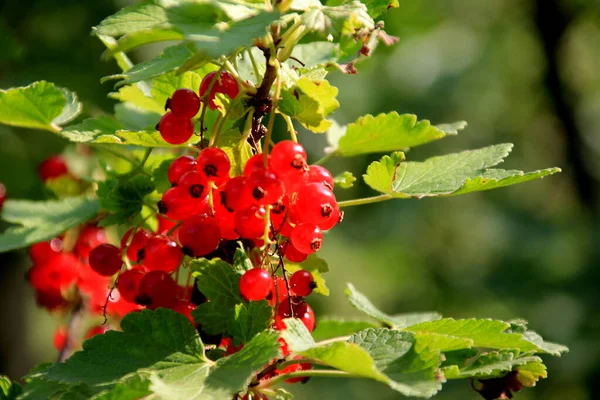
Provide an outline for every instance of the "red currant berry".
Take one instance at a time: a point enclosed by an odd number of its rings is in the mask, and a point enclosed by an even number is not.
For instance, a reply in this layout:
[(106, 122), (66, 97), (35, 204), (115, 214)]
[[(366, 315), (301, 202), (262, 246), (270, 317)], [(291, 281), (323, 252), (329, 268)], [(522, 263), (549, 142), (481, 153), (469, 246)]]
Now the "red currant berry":
[(97, 325), (90, 328), (86, 333), (85, 338), (88, 339), (100, 334), (103, 334), (109, 330), (107, 326), (101, 326)]
[(195, 170), (196, 164), (196, 159), (191, 156), (181, 156), (173, 161), (169, 167), (168, 172), (168, 177), (169, 181), (173, 186), (177, 184), (180, 178), (188, 171)]
[(60, 295), (61, 290), (66, 288), (75, 282), (78, 277), (78, 270), (81, 264), (75, 256), (69, 253), (59, 253), (49, 261), (42, 264), (34, 264), (28, 272), (28, 279), (33, 288), (38, 291), (51, 293), (56, 292)]
[(45, 263), (49, 261), (62, 251), (63, 245), (61, 238), (55, 238), (50, 241), (46, 242), (40, 242), (35, 244), (31, 246), (29, 250), (29, 254), (34, 264), (41, 264)]
[(60, 352), (64, 350), (66, 347), (68, 343), (68, 333), (67, 329), (63, 327), (59, 327), (55, 332), (53, 338), (53, 345), (56, 350)]
[(213, 181), (219, 184), (225, 182), (229, 177), (229, 172), (231, 167), (231, 163), (226, 153), (220, 149), (215, 147), (211, 147), (203, 150), (200, 154), (197, 160), (197, 169), (206, 181)]
[(285, 195), (276, 202), (272, 204), (271, 212), (270, 214), (271, 218), (271, 222), (275, 230), (279, 232), (285, 223), (288, 210), (289, 206), (289, 196)]
[(283, 195), (284, 191), (283, 185), (274, 173), (264, 169), (258, 170), (250, 174), (247, 179), (248, 189), (255, 203), (262, 205), (267, 205), (275, 203), (279, 201)]
[[(310, 363), (299, 363), (295, 364), (289, 365), (279, 372), (282, 374), (286, 374), (294, 372), (298, 372), (312, 369)], [(292, 384), (301, 382), (305, 382), (309, 379), (306, 377), (299, 377), (295, 378), (286, 379), (285, 382)], [(294, 359), (299, 359), (303, 357), (298, 356)]]
[(291, 297), (284, 301), (279, 303), (277, 315), (282, 319), (289, 318), (300, 318), (300, 316), (305, 314), (308, 306), (304, 299), (300, 297)]
[(290, 140), (285, 140), (277, 143), (273, 148), (270, 154), (271, 155), (269, 166), (271, 170), (275, 171), (282, 176), (290, 174), (296, 174), (308, 171), (307, 157), (306, 153), (301, 145)]
[(214, 218), (209, 217), (205, 215), (198, 215), (185, 219), (179, 229), (179, 240), (183, 248), (184, 253), (196, 257), (204, 256), (215, 250), (218, 246), (221, 239), (220, 230), (218, 225)]
[(307, 303), (304, 313), (301, 313), (296, 316), (297, 319), (298, 317), (305, 326), (309, 332), (313, 331), (316, 325), (315, 316), (313, 310)]
[(189, 89), (184, 88), (176, 90), (167, 102), (166, 108), (168, 108), (178, 117), (186, 119), (191, 119), (197, 114), (200, 108), (200, 99), (194, 91)]
[(308, 183), (320, 183), (326, 186), (328, 189), (333, 190), (334, 186), (334, 181), (333, 177), (329, 171), (325, 168), (321, 166), (317, 165), (310, 165), (308, 172)]
[(265, 218), (266, 211), (263, 206), (253, 205), (248, 208), (236, 212), (235, 221), (235, 228), (242, 238), (255, 239), (262, 237), (264, 233), (266, 221)]
[(41, 163), (38, 169), (39, 176), (44, 182), (50, 179), (57, 178), (64, 175), (68, 174), (68, 168), (65, 161), (63, 157), (59, 155), (55, 155), (48, 158)]
[[(251, 157), (246, 163), (244, 170), (244, 175), (247, 176), (251, 175), (254, 171), (266, 169), (264, 161), (264, 154), (260, 153)], [(271, 157), (269, 154), (267, 160), (267, 165), (268, 165)]]
[(216, 93), (222, 93), (233, 99), (237, 97), (239, 93), (238, 83), (233, 75), (226, 71), (222, 71), (217, 78), (217, 72), (213, 71), (205, 76), (202, 81), (200, 87), (200, 96), (204, 96), (212, 83), (212, 87), (208, 96), (208, 102), (209, 106), (212, 110), (216, 110), (218, 107), (214, 101)]
[(289, 281), (290, 287), (294, 294), (300, 296), (304, 297), (310, 295), (317, 286), (311, 273), (307, 271), (303, 270), (299, 270), (292, 274)]
[(250, 195), (250, 191), (248, 189), (247, 178), (240, 176), (233, 178), (227, 182), (220, 194), (221, 194), (221, 203), (228, 211), (235, 211), (249, 207), (252, 203), (252, 199)]
[(241, 293), (243, 297), (250, 301), (259, 301), (265, 299), (271, 291), (272, 281), (270, 274), (265, 270), (261, 268), (254, 268), (245, 272), (239, 282), (240, 293)]
[(148, 308), (153, 310), (160, 307), (169, 308), (175, 304), (176, 300), (177, 284), (169, 274), (164, 271), (156, 270), (147, 273), (140, 282), (139, 287), (139, 292), (135, 302)]
[(5, 184), (0, 183), (0, 210), (2, 209), (4, 202), (6, 198), (6, 189), (4, 185)]
[(208, 190), (207, 181), (205, 177), (200, 173), (196, 170), (192, 170), (187, 172), (182, 176), (178, 182), (178, 186), (181, 191), (191, 197), (195, 199), (201, 199), (205, 198), (208, 194)]
[(176, 270), (180, 264), (183, 256), (179, 246), (171, 237), (164, 235), (156, 235), (148, 240), (148, 241), (144, 247), (144, 266), (150, 270), (160, 270), (170, 273)]
[(194, 303), (187, 301), (180, 300), (175, 303), (175, 304), (172, 309), (174, 311), (183, 315), (195, 326), (197, 325), (193, 318), (192, 313), (193, 310), (197, 307)]
[(120, 270), (123, 263), (120, 249), (110, 244), (101, 244), (92, 250), (89, 255), (89, 262), (90, 266), (94, 271), (103, 276), (112, 276)]
[(322, 231), (326, 231), (331, 229), (340, 222), (341, 222), (343, 218), (343, 214), (338, 205), (335, 204), (332, 211), (330, 215), (326, 220), (319, 223), (317, 225)]
[(82, 229), (76, 242), (74, 251), (76, 255), (83, 259), (87, 259), (91, 250), (99, 245), (107, 242), (106, 232), (103, 229), (93, 225), (88, 225)]
[(272, 293), (273, 295), (273, 300), (275, 300), (279, 303), (286, 301), (289, 296), (288, 290), (285, 279), (282, 277), (277, 277), (273, 279)]
[(290, 237), (292, 245), (299, 251), (306, 254), (310, 254), (319, 250), (322, 244), (323, 238), (322, 232), (316, 225), (306, 222), (297, 225), (293, 230)]
[(308, 258), (308, 254), (303, 253), (296, 249), (291, 242), (288, 242), (287, 246), (285, 247), (284, 254), (285, 258), (292, 262), (299, 263), (303, 262), (304, 261)]
[(194, 133), (194, 125), (190, 119), (181, 118), (170, 112), (166, 112), (158, 123), (158, 129), (162, 137), (167, 143), (174, 144), (182, 144), (189, 140)]
[(218, 223), (221, 238), (225, 240), (237, 240), (240, 236), (235, 229), (235, 213), (225, 212), (220, 212), (222, 213), (217, 213), (215, 217)]
[(174, 228), (177, 224), (177, 222), (171, 220), (164, 217), (159, 214), (157, 214), (158, 226), (157, 233), (161, 234), (165, 234), (173, 229), (174, 229), (172, 236), (177, 237), (178, 228)]
[(139, 286), (141, 281), (146, 273), (145, 267), (137, 266), (122, 273), (119, 277), (116, 285), (119, 292), (122, 298), (129, 302), (135, 302), (135, 299), (139, 292)]
[(321, 184), (317, 183), (310, 183), (297, 193), (290, 209), (290, 218), (294, 223), (305, 222), (310, 222), (317, 225), (324, 223), (330, 220), (337, 204), (335, 197), (332, 191)]
[(172, 219), (181, 220), (185, 218), (198, 213), (204, 201), (208, 207), (207, 199), (195, 199), (189, 196), (189, 192), (187, 193), (182, 190), (180, 186), (176, 186), (167, 190), (163, 195), (161, 200), (158, 205), (159, 211), (161, 213)]
[(131, 234), (135, 228), (130, 228), (124, 235), (121, 241), (121, 250), (123, 251), (127, 248), (126, 255), (128, 259), (134, 262), (140, 262), (144, 259), (144, 254), (143, 249), (147, 242), (151, 236), (150, 232), (143, 229), (137, 229), (130, 241), (129, 240)]

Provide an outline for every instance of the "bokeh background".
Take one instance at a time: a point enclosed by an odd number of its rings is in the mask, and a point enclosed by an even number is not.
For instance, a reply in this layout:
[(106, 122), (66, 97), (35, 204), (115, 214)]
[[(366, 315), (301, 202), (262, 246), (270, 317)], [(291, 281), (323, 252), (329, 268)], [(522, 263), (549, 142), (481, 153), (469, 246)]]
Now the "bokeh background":
[[(516, 396), (520, 399), (600, 399), (600, 234), (598, 226), (600, 163), (600, 3), (595, 0), (401, 0), (401, 7), (384, 16), (386, 31), (401, 40), (391, 48), (380, 47), (373, 58), (360, 64), (358, 76), (330, 75), (340, 90), (341, 109), (334, 116), (344, 124), (366, 113), (409, 112), (437, 123), (466, 119), (470, 126), (459, 135), (411, 151), (407, 157), (417, 161), (432, 155), (512, 141), (516, 148), (503, 167), (530, 170), (554, 166), (564, 168), (560, 175), (516, 187), (453, 198), (396, 201), (348, 209), (344, 223), (328, 236), (321, 255), (329, 261), (331, 271), (326, 276), (332, 296), (313, 300), (318, 317), (327, 315), (358, 316), (343, 297), (345, 282), (352, 282), (384, 310), (393, 313), (433, 309), (452, 317), (526, 318), (545, 338), (568, 345), (572, 351), (560, 359), (548, 358), (550, 378)], [(0, 3), (0, 87), (20, 86), (42, 78), (76, 91), (85, 104), (87, 115), (111, 110), (110, 83), (100, 85), (99, 78), (117, 71), (115, 64), (101, 62), (102, 44), (89, 35), (90, 27), (128, 2), (109, 0), (5, 0)], [(25, 252), (0, 254), (0, 373), (19, 378), (36, 363), (56, 359), (51, 339), (57, 322), (34, 305), (33, 293), (23, 278), (29, 262)], [(35, 167), (42, 159), (63, 149), (66, 142), (46, 132), (0, 127), (0, 176), (12, 198), (43, 198)], [(393, 399), (403, 397), (380, 385), (355, 381), (314, 380), (292, 388), (298, 399)], [(438, 399), (479, 399), (466, 381), (448, 383)], [(374, 158), (360, 157), (328, 163), (334, 172), (350, 170), (359, 175)], [(314, 160), (321, 156), (325, 138), (302, 134)], [(339, 196), (343, 199), (371, 194), (363, 183)], [(158, 50), (152, 47), (132, 55), (138, 61)]]

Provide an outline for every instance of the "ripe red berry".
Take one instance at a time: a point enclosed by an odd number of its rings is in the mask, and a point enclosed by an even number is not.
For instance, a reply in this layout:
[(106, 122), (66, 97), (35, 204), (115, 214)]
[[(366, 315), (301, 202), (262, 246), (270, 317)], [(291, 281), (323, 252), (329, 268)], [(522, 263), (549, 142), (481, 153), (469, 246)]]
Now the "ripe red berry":
[(181, 144), (189, 140), (194, 133), (194, 125), (190, 119), (177, 117), (173, 112), (166, 112), (159, 122), (158, 129), (162, 137), (167, 143), (174, 144)]
[(63, 157), (59, 155), (55, 155), (46, 159), (39, 165), (38, 172), (40, 177), (44, 182), (50, 179), (56, 178), (64, 175), (68, 174), (68, 168), (65, 161)]
[(212, 88), (208, 96), (208, 104), (211, 109), (216, 110), (218, 107), (214, 101), (216, 93), (223, 93), (232, 99), (236, 98), (239, 93), (238, 83), (233, 75), (226, 71), (222, 71), (217, 78), (217, 72), (213, 71), (205, 76), (202, 81), (200, 87), (200, 96), (204, 96), (212, 83)]
[(53, 345), (56, 350), (60, 352), (64, 350), (66, 347), (68, 343), (68, 333), (67, 329), (63, 327), (59, 327), (55, 332), (53, 338)]
[(288, 289), (284, 277), (275, 277), (272, 282), (273, 282), (271, 291), (273, 306), (275, 302), (281, 303), (286, 300), (289, 296)]
[(103, 334), (109, 330), (109, 328), (105, 326), (101, 326), (97, 325), (90, 328), (86, 333), (85, 338), (88, 339), (100, 334)]
[(169, 167), (168, 172), (168, 178), (171, 185), (176, 185), (183, 174), (191, 170), (195, 170), (196, 164), (196, 159), (191, 156), (181, 156), (173, 161)]
[(49, 261), (62, 251), (63, 245), (61, 238), (55, 238), (50, 241), (36, 243), (31, 246), (29, 250), (29, 254), (34, 264), (41, 264), (45, 263)]
[(321, 166), (317, 165), (310, 165), (308, 172), (308, 183), (320, 183), (326, 186), (328, 189), (333, 190), (334, 186), (334, 181), (333, 177), (329, 171), (325, 168)]
[(143, 249), (147, 242), (151, 236), (150, 232), (143, 229), (137, 229), (134, 234), (130, 241), (129, 241), (131, 234), (135, 228), (130, 228), (123, 236), (121, 242), (121, 249), (123, 252), (126, 248), (126, 255), (128, 259), (134, 262), (140, 262), (144, 259), (144, 254)]
[(107, 276), (112, 276), (120, 270), (123, 263), (120, 249), (110, 244), (101, 244), (92, 250), (89, 255), (89, 263), (91, 268), (100, 275)]
[(171, 97), (167, 102), (166, 108), (170, 109), (172, 113), (181, 118), (190, 119), (194, 117), (198, 112), (200, 108), (200, 99), (196, 93), (192, 90), (184, 88), (175, 91)]
[(4, 185), (5, 184), (0, 183), (0, 210), (2, 209), (4, 202), (6, 198), (6, 189)]
[(248, 176), (247, 181), (248, 189), (255, 203), (262, 205), (269, 205), (278, 202), (282, 197), (284, 193), (284, 189), (281, 182), (274, 173), (265, 169), (261, 169), (253, 172)]
[(178, 300), (172, 308), (173, 310), (174, 311), (183, 315), (194, 325), (197, 325), (193, 318), (192, 313), (192, 312), (196, 307), (197, 306), (193, 303), (188, 301)]
[[(246, 163), (244, 167), (244, 175), (247, 176), (258, 170), (266, 169), (264, 161), (264, 154), (260, 153), (251, 157)], [(270, 158), (269, 154), (267, 160), (267, 165), (269, 164)]]
[(129, 302), (135, 302), (135, 299), (139, 292), (139, 286), (141, 281), (146, 274), (145, 267), (137, 266), (122, 273), (119, 277), (117, 283), (117, 288), (122, 298)]
[(308, 171), (307, 158), (306, 153), (301, 145), (290, 140), (285, 140), (277, 143), (273, 148), (270, 154), (270, 159), (269, 168), (273, 171), (277, 172), (280, 176), (291, 174), (301, 174)]
[(301, 321), (305, 326), (309, 332), (313, 331), (316, 325), (315, 316), (313, 311), (311, 307), (307, 304), (304, 313), (299, 314), (296, 318), (299, 318)]
[(219, 184), (224, 183), (229, 177), (229, 172), (231, 167), (231, 163), (226, 153), (220, 149), (215, 147), (211, 147), (203, 150), (200, 154), (197, 160), (197, 169), (206, 181), (213, 181)]
[(179, 229), (179, 240), (185, 253), (195, 257), (199, 257), (204, 256), (215, 250), (219, 245), (221, 238), (219, 227), (215, 219), (205, 215), (198, 215), (185, 219)]
[(155, 270), (147, 273), (140, 282), (139, 287), (139, 292), (136, 298), (136, 303), (143, 305), (150, 309), (155, 309), (160, 307), (169, 308), (175, 304), (176, 300), (177, 284), (169, 274), (160, 270)]
[(319, 250), (322, 244), (323, 238), (321, 230), (315, 224), (304, 222), (305, 223), (298, 224), (292, 231), (290, 239), (294, 247), (299, 251), (306, 254), (310, 254)]
[(317, 183), (310, 183), (298, 192), (290, 208), (290, 218), (294, 223), (309, 222), (318, 225), (328, 222), (332, 216), (337, 206), (335, 196), (332, 191), (321, 184)]
[[(311, 363), (299, 363), (297, 364), (288, 365), (280, 371), (280, 374), (286, 374), (294, 372), (298, 372), (311, 369)], [(295, 383), (304, 382), (308, 380), (307, 376), (287, 379), (284, 381), (291, 384)], [(301, 355), (293, 358), (298, 359), (302, 358)]]
[(144, 266), (150, 270), (161, 270), (169, 273), (175, 271), (180, 265), (183, 255), (179, 246), (170, 236), (160, 234), (150, 238), (144, 247)]
[(169, 189), (163, 194), (162, 199), (158, 204), (159, 212), (172, 219), (180, 220), (199, 213), (205, 208), (208, 210), (208, 202), (206, 198), (195, 199), (188, 195), (190, 194), (185, 192), (178, 186)]
[(296, 249), (291, 242), (288, 242), (287, 246), (285, 247), (284, 254), (285, 258), (292, 262), (299, 263), (303, 262), (304, 261), (308, 258), (308, 254), (303, 253)]
[(299, 270), (292, 274), (289, 281), (290, 287), (294, 294), (300, 296), (304, 297), (310, 295), (317, 286), (311, 273), (307, 271), (303, 270)]
[(242, 276), (239, 282), (240, 293), (241, 293), (243, 297), (250, 301), (259, 301), (265, 299), (271, 291), (272, 281), (270, 274), (265, 270), (261, 268), (254, 268), (245, 272)]
[(208, 182), (205, 176), (194, 169), (185, 173), (178, 181), (178, 187), (181, 192), (195, 199), (202, 199), (208, 195)]
[(220, 192), (221, 196), (221, 204), (230, 211), (236, 211), (248, 207), (253, 203), (248, 189), (247, 178), (240, 176), (233, 178), (226, 183), (223, 190)]
[(101, 228), (94, 225), (86, 225), (81, 231), (75, 245), (74, 251), (77, 256), (83, 259), (87, 259), (91, 250), (99, 245), (107, 242), (106, 232)]
[(38, 291), (51, 293), (56, 292), (60, 295), (61, 291), (74, 283), (78, 277), (78, 270), (81, 264), (75, 256), (69, 253), (57, 253), (50, 261), (40, 264), (34, 264), (28, 272), (28, 279), (33, 288)]
[(300, 318), (300, 316), (305, 314), (308, 306), (304, 299), (301, 297), (291, 297), (284, 301), (279, 303), (277, 315), (282, 319), (289, 318)]
[(262, 237), (264, 233), (266, 221), (265, 218), (266, 211), (263, 206), (253, 205), (245, 209), (236, 212), (235, 221), (235, 228), (242, 238), (255, 239)]

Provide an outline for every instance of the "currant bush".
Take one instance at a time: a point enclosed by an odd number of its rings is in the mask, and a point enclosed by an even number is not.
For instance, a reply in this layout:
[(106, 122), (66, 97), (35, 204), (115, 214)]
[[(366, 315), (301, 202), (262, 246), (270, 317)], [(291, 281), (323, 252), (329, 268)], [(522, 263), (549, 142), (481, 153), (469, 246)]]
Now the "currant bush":
[[(558, 168), (530, 172), (493, 169), (510, 151), (511, 145), (499, 145), (418, 162), (407, 160), (403, 150), (457, 133), (465, 124), (438, 126), (395, 112), (362, 118), (341, 127), (330, 116), (339, 106), (337, 91), (325, 77), (334, 70), (355, 74), (357, 61), (369, 56), (378, 41), (391, 45), (394, 41), (373, 18), (397, 4), (373, 2), (219, 2), (185, 2), (174, 0), (138, 3), (103, 21), (94, 31), (124, 68), (113, 96), (124, 105), (114, 117), (100, 116), (69, 124), (81, 108), (76, 95), (45, 81), (14, 90), (19, 95), (2, 97), (2, 108), (19, 111), (9, 124), (48, 130), (77, 143), (76, 150), (48, 157), (37, 169), (51, 199), (42, 203), (6, 199), (6, 188), (0, 183), (0, 206), (7, 222), (24, 225), (0, 234), (0, 249), (28, 247), (32, 265), (26, 274), (38, 303), (60, 321), (52, 342), (65, 364), (40, 367), (28, 376), (24, 398), (132, 398), (289, 399), (291, 395), (277, 385), (305, 382), (311, 377), (360, 377), (374, 379), (407, 396), (432, 397), (446, 379), (471, 378), (475, 384), (493, 385), (502, 399), (546, 376), (540, 354), (560, 355), (567, 348), (544, 341), (522, 321), (456, 320), (431, 313), (389, 315), (379, 310), (350, 284), (346, 290), (350, 303), (376, 321), (334, 321), (315, 317), (311, 296), (329, 294), (323, 275), (329, 268), (319, 253), (329, 240), (329, 232), (344, 220), (343, 208), (390, 200), (455, 195), (494, 188), (552, 175)], [(330, 158), (393, 152), (368, 166), (363, 181), (379, 194), (368, 198), (340, 201), (336, 197), (356, 180), (348, 171), (335, 176), (324, 165)], [(155, 59), (131, 67), (126, 52), (144, 43), (180, 39), (185, 42), (168, 48)], [(303, 144), (309, 132), (326, 133), (329, 145), (324, 157), (313, 163)], [(19, 110), (42, 106), (31, 113), (33, 121)], [(129, 130), (133, 124), (145, 129)]]

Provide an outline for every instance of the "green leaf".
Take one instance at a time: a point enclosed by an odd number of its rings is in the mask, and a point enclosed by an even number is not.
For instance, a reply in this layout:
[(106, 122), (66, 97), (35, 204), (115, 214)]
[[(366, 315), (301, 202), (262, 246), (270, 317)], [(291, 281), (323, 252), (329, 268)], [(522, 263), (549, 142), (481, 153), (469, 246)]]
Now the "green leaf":
[(376, 18), (391, 8), (396, 8), (400, 6), (398, 0), (362, 0), (362, 3), (366, 5), (369, 14), (372, 18)]
[(322, 364), (330, 366), (357, 376), (373, 379), (382, 382), (387, 383), (389, 379), (375, 368), (375, 364), (369, 353), (356, 344), (344, 342), (335, 342), (322, 346), (318, 346), (313, 340), (303, 323), (299, 320), (290, 318), (284, 320), (288, 328), (280, 333), (292, 351), (298, 354), (317, 361)]
[(178, 45), (168, 47), (158, 56), (151, 60), (140, 63), (120, 74), (105, 77), (104, 80), (113, 79), (123, 79), (116, 84), (119, 86), (149, 79), (175, 70), (193, 56), (194, 52), (191, 45), (187, 43), (183, 43)]
[[(161, 116), (165, 111), (165, 104), (166, 100), (169, 96), (165, 97), (163, 102), (157, 100), (157, 95), (155, 92), (152, 97), (148, 96), (141, 90), (137, 84), (123, 86), (116, 92), (110, 93), (109, 97), (123, 102), (127, 102), (135, 105), (145, 110), (153, 112)], [(153, 87), (156, 82), (164, 76), (168, 76), (168, 74), (155, 79), (153, 82)]]
[(173, 72), (159, 76), (152, 81), (152, 86), (151, 90), (152, 96), (155, 102), (163, 107), (176, 90), (184, 88), (192, 90), (196, 93), (199, 93), (199, 90), (202, 79), (207, 73), (215, 68), (210, 67), (199, 71), (187, 71), (181, 74)]
[(268, 306), (267, 301), (253, 302), (247, 302), (243, 300), (239, 292), (239, 281), (241, 276), (233, 266), (219, 259), (208, 260), (200, 259), (190, 262), (190, 269), (197, 282), (198, 288), (210, 301), (198, 306), (193, 312), (193, 316), (196, 322), (202, 325), (203, 330), (210, 334), (222, 334), (233, 339), (234, 344), (246, 343), (251, 337), (268, 328), (272, 314), (272, 308)]
[(371, 328), (376, 328), (376, 325), (368, 321), (354, 320), (343, 320), (323, 319), (319, 319), (318, 323), (312, 333), (313, 340), (320, 341), (343, 336), (348, 336), (364, 329)]
[(310, 254), (304, 262), (300, 263), (286, 262), (286, 269), (290, 274), (300, 270), (305, 270), (311, 273), (317, 286), (314, 290), (314, 292), (325, 296), (329, 296), (329, 290), (326, 285), (322, 274), (329, 271), (328, 266), (325, 260), (321, 259), (314, 254)]
[[(198, 137), (193, 135), (188, 142), (178, 145), (173, 145), (166, 143), (155, 129), (149, 130), (134, 131), (124, 130), (122, 124), (107, 116), (100, 116), (100, 117), (87, 119), (78, 124), (67, 127), (59, 133), (63, 137), (73, 142), (78, 143), (112, 144), (127, 145), (131, 145), (149, 147), (162, 147), (177, 148), (186, 147), (190, 144), (198, 141)], [(157, 116), (157, 121), (161, 117)]]
[(325, 36), (331, 35), (334, 39), (338, 39), (342, 36), (349, 36), (354, 35), (356, 31), (365, 28), (370, 30), (374, 29), (374, 21), (369, 15), (366, 6), (359, 1), (355, 0), (353, 1), (347, 1), (330, 6), (323, 6), (316, 2), (311, 4), (311, 7), (306, 10), (302, 16), (302, 20), (309, 30), (315, 31)]
[(0, 375), (0, 400), (15, 400), (22, 392), (22, 387), (17, 383), (11, 380), (7, 376)]
[(43, 129), (55, 132), (60, 130), (59, 125), (66, 123), (76, 117), (81, 112), (81, 106), (75, 94), (45, 81), (33, 82), (30, 86), (0, 90), (0, 123), (19, 127)]
[(155, 311), (146, 310), (126, 315), (121, 322), (122, 332), (110, 331), (103, 335), (98, 335), (84, 342), (82, 351), (76, 352), (64, 363), (54, 364), (36, 378), (51, 381), (69, 384), (84, 384), (93, 392), (110, 390), (118, 384), (130, 380), (133, 373), (143, 374), (156, 373), (163, 375), (173, 374), (191, 367), (198, 369), (208, 369), (210, 365), (204, 354), (204, 347), (194, 328), (184, 316), (167, 309), (159, 309)]
[(65, 175), (50, 179), (49, 179), (44, 182), (44, 187), (54, 194), (58, 198), (72, 197), (82, 195), (84, 191), (88, 188), (89, 184), (85, 181), (79, 180), (69, 175)]
[(112, 15), (103, 20), (95, 29), (97, 33), (103, 35), (118, 36), (138, 31), (157, 27), (158, 26), (168, 26), (168, 18), (166, 10), (158, 5), (143, 3), (127, 7)]
[(518, 371), (517, 378), (522, 385), (528, 387), (534, 387), (539, 379), (543, 379), (547, 378), (547, 373), (546, 366), (541, 362), (535, 362), (519, 366), (515, 369)]
[(199, 55), (207, 60), (218, 58), (223, 55), (229, 55), (241, 48), (251, 46), (257, 38), (261, 38), (267, 34), (267, 29), (271, 24), (279, 19), (279, 13), (275, 12), (264, 12), (257, 15), (238, 21), (232, 22), (226, 25), (220, 24), (214, 26), (209, 29), (198, 31), (195, 24), (191, 30), (187, 26), (175, 24), (179, 26), (181, 30), (185, 32), (187, 40), (193, 43)]
[(109, 390), (104, 391), (93, 397), (93, 400), (137, 400), (149, 395), (150, 380), (147, 376), (134, 373), (123, 378), (113, 387)]
[(119, 103), (114, 106), (115, 112), (115, 117), (120, 124), (127, 130), (132, 131), (149, 131), (156, 130), (156, 124), (160, 121), (161, 115), (143, 109), (131, 103)]
[(243, 174), (243, 169), (246, 163), (252, 156), (252, 149), (247, 140), (243, 140), (243, 136), (237, 128), (233, 128), (221, 132), (219, 139), (219, 146), (228, 156), (231, 162), (231, 170), (232, 174), (239, 175)]
[(537, 364), (543, 363), (540, 357), (534, 356), (518, 356), (518, 351), (512, 350), (503, 350), (489, 353), (483, 353), (474, 359), (469, 366), (461, 369), (457, 378), (490, 378), (502, 376), (507, 372), (512, 371), (516, 367), (534, 363)]
[(561, 354), (570, 351), (567, 347), (562, 345), (550, 342), (544, 341), (540, 335), (535, 332), (531, 331), (527, 331), (523, 333), (524, 339), (532, 343), (540, 349), (542, 350), (537, 352), (546, 353), (555, 356), (561, 356)]
[(72, 197), (59, 200), (38, 202), (23, 200), (7, 200), (4, 204), (1, 217), (6, 221), (21, 226), (11, 227), (0, 235), (0, 252), (26, 247), (38, 242), (49, 240), (80, 224), (92, 219), (97, 215), (99, 208), (98, 200), (85, 197)]
[(265, 364), (279, 355), (278, 335), (273, 332), (263, 332), (252, 339), (238, 352), (231, 356), (219, 359), (214, 365), (207, 369), (192, 367), (160, 376), (153, 376), (151, 390), (163, 400), (176, 400), (201, 399), (212, 400), (231, 399), (237, 393), (245, 389), (254, 375), (263, 368)]
[(433, 312), (390, 315), (383, 312), (376, 308), (365, 295), (356, 290), (352, 284), (348, 283), (345, 292), (351, 304), (360, 311), (381, 322), (387, 325), (387, 326), (399, 329), (426, 321), (432, 321), (440, 319), (442, 317), (437, 313)]
[(153, 181), (155, 188), (159, 193), (163, 193), (171, 188), (171, 184), (168, 178), (168, 170), (174, 159), (168, 159), (162, 161), (159, 166), (152, 170), (152, 175)]
[(441, 388), (443, 378), (438, 372), (441, 361), (440, 352), (430, 350), (427, 342), (418, 342), (411, 333), (378, 328), (380, 329), (367, 329), (352, 336), (348, 342), (357, 344), (369, 352), (378, 370), (382, 371), (391, 380), (387, 383), (395, 390), (407, 396), (430, 397), (437, 393)]
[(324, 132), (332, 125), (325, 118), (340, 106), (336, 98), (338, 91), (336, 87), (332, 86), (325, 80), (311, 80), (306, 78), (302, 78), (297, 81), (295, 85), (283, 91), (282, 90), (281, 99), (279, 103), (279, 111), (298, 120), (308, 129), (317, 133)]
[(105, 223), (104, 226), (111, 224), (124, 224), (140, 214), (144, 201), (144, 197), (153, 192), (155, 188), (151, 178), (146, 175), (139, 174), (132, 176), (127, 176), (120, 178), (113, 178), (100, 182), (96, 193), (100, 202), (102, 208), (113, 213), (110, 217), (109, 223)]
[(518, 349), (522, 352), (541, 350), (534, 344), (526, 340), (521, 334), (505, 332), (510, 327), (509, 323), (502, 321), (487, 319), (461, 319), (457, 320), (450, 318), (445, 318), (436, 321), (424, 322), (404, 328), (405, 330), (417, 333), (439, 334), (459, 338), (467, 339), (472, 342), (472, 346), (479, 347), (497, 349)]
[(144, 45), (166, 41), (178, 41), (184, 39), (184, 35), (178, 30), (165, 28), (151, 28), (153, 29), (140, 30), (128, 33), (118, 40), (115, 47), (109, 50), (106, 50), (102, 57), (106, 60), (111, 58), (115, 54), (119, 52), (127, 52)]
[(356, 179), (352, 173), (347, 171), (344, 172), (334, 177), (334, 183), (336, 188), (348, 189), (352, 187), (353, 187), (354, 183)]
[(404, 154), (399, 152), (394, 153), (390, 156), (385, 156), (379, 161), (374, 162), (368, 167), (367, 172), (363, 177), (366, 183), (375, 190), (400, 198), (452, 195), (484, 190), (505, 186), (543, 177), (561, 171), (557, 168), (539, 171), (526, 174), (520, 171), (508, 171), (492, 169), (487, 169), (502, 162), (512, 149), (512, 144), (501, 144), (474, 150), (431, 158), (423, 162), (404, 162)]
[(380, 114), (375, 117), (368, 115), (358, 118), (356, 122), (349, 124), (341, 137), (330, 137), (330, 142), (333, 146), (328, 149), (338, 156), (354, 156), (362, 154), (396, 151), (428, 143), (442, 138), (450, 133), (430, 124), (428, 120), (417, 121), (417, 117), (412, 114), (399, 115), (396, 111), (386, 114)]

